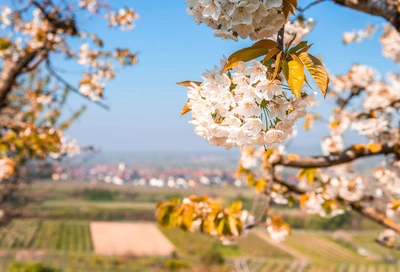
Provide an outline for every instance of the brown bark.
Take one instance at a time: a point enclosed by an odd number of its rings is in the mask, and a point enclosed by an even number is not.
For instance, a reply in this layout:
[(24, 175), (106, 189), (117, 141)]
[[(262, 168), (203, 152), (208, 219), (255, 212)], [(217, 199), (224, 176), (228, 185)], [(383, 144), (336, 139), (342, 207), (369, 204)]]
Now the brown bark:
[(14, 63), (8, 60), (4, 61), (4, 65), (3, 69), (0, 74), (0, 110), (7, 105), (7, 97), (8, 93), (12, 90), (12, 88), (15, 83), (16, 79), (21, 73), (24, 68), (36, 57), (37, 51), (35, 50), (28, 53), (28, 52), (24, 51), (20, 53), (20, 57)]
[(400, 32), (400, 0), (332, 0), (337, 4), (356, 10), (367, 13), (372, 15), (379, 16), (385, 19), (389, 22)]
[(280, 155), (273, 163), (273, 165), (280, 165), (289, 167), (300, 168), (323, 168), (337, 165), (345, 163), (351, 162), (359, 158), (381, 155), (385, 155), (395, 153), (398, 147), (397, 145), (393, 144), (389, 145), (385, 144), (379, 152), (374, 152), (366, 147), (361, 150), (355, 146), (353, 146), (343, 151), (343, 152), (331, 154), (327, 156), (299, 156), (294, 158), (289, 155)]

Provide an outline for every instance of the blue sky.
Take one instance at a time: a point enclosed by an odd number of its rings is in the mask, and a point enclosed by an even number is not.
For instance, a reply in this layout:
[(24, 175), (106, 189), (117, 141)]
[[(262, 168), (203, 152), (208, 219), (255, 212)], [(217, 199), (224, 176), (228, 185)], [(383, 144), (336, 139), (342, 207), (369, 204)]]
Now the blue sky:
[[(89, 108), (81, 118), (69, 129), (68, 134), (77, 139), (81, 145), (94, 145), (106, 151), (223, 151), (223, 148), (210, 146), (201, 138), (193, 134), (193, 128), (188, 122), (191, 116), (179, 117), (181, 109), (186, 100), (186, 89), (175, 84), (179, 80), (199, 80), (201, 72), (218, 64), (223, 53), (227, 56), (239, 49), (251, 45), (251, 41), (228, 41), (213, 37), (212, 30), (202, 25), (198, 27), (187, 14), (184, 0), (162, 1), (151, 1), (135, 0), (125, 1), (115, 0), (111, 3), (116, 7), (126, 5), (135, 9), (140, 15), (136, 28), (130, 32), (123, 32), (107, 29), (105, 21), (96, 19), (87, 20), (82, 24), (84, 29), (95, 33), (102, 37), (107, 48), (126, 47), (138, 53), (139, 61), (137, 66), (118, 70), (117, 78), (107, 85), (105, 97), (112, 110), (106, 111), (72, 94), (69, 104), (76, 108), (81, 104), (88, 104)], [(381, 19), (329, 3), (321, 3), (304, 14), (308, 17), (313, 17), (317, 22), (315, 30), (305, 38), (314, 45), (310, 52), (315, 55), (321, 56), (327, 69), (334, 74), (346, 73), (353, 62), (371, 65), (384, 74), (390, 70), (399, 70), (395, 64), (381, 55), (380, 46), (377, 34), (374, 40), (368, 40), (360, 44), (343, 45), (341, 40), (343, 32), (354, 29), (364, 28), (367, 23), (384, 23)], [(294, 142), (293, 146), (315, 146), (319, 144), (319, 137), (327, 133), (324, 124), (318, 126), (314, 132), (301, 132)], [(334, 104), (327, 99), (315, 111), (327, 115)], [(309, 1), (300, 1), (300, 6), (305, 6)]]

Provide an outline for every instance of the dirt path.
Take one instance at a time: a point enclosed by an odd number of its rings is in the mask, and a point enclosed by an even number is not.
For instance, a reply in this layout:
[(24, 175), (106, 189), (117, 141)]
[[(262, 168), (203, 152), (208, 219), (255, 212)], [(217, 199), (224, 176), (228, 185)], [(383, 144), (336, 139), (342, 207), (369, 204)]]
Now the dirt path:
[(90, 226), (93, 244), (95, 253), (105, 255), (120, 255), (143, 256), (170, 256), (174, 250), (174, 246), (172, 244), (159, 230), (153, 223), (127, 223), (105, 222), (91, 222)]

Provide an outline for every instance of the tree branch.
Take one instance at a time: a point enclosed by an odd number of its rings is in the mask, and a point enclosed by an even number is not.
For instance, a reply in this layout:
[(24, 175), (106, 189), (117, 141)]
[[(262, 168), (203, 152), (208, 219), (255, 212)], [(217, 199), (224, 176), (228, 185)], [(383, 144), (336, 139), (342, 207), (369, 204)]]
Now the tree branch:
[[(394, 221), (390, 219), (383, 213), (378, 211), (374, 208), (370, 207), (364, 207), (360, 202), (356, 202), (340, 201), (342, 203), (350, 207), (362, 216), (367, 218), (376, 223), (386, 228), (392, 229), (398, 233), (400, 233), (400, 224), (395, 223)], [(307, 192), (294, 184), (288, 182), (280, 176), (274, 173), (273, 181), (285, 186), (292, 192), (298, 194), (303, 194)]]
[(363, 88), (357, 86), (353, 86), (351, 89), (350, 95), (345, 99), (346, 98), (339, 98), (337, 101), (338, 106), (342, 109), (344, 109), (348, 104), (351, 100), (353, 98), (359, 95)]
[(394, 221), (386, 217), (386, 215), (380, 212), (373, 208), (369, 207), (367, 208), (362, 206), (360, 202), (354, 202), (349, 204), (350, 207), (359, 214), (384, 227), (392, 229), (398, 233), (400, 233), (400, 225), (395, 223)]
[(375, 239), (375, 242), (380, 245), (387, 248), (395, 250), (400, 250), (400, 245), (395, 244), (384, 241), (379, 239)]
[(26, 67), (35, 57), (37, 53), (37, 50), (30, 51), (26, 50), (23, 50), (19, 57), (17, 61), (13, 62), (9, 60), (5, 60), (4, 68), (1, 72), (0, 77), (0, 109), (7, 105), (7, 97), (8, 93), (12, 90), (12, 88), (15, 83), (16, 79), (21, 73), (22, 69)]
[(47, 69), (50, 74), (67, 87), (68, 87), (68, 89), (76, 93), (101, 107), (104, 109), (109, 110), (109, 107), (105, 104), (100, 101), (95, 101), (91, 100), (88, 96), (82, 95), (77, 88), (68, 83), (69, 82), (55, 72), (51, 65), (49, 61), (47, 61), (46, 66)]
[(383, 144), (381, 150), (377, 152), (372, 152), (368, 147), (361, 149), (361, 150), (354, 145), (343, 151), (343, 152), (331, 154), (327, 156), (299, 156), (295, 158), (291, 156), (287, 155), (282, 155), (278, 156), (276, 160), (271, 164), (276, 165), (280, 165), (289, 167), (300, 168), (322, 168), (329, 167), (345, 163), (351, 162), (359, 158), (375, 156), (380, 155), (386, 155), (395, 152), (399, 145), (393, 144)]

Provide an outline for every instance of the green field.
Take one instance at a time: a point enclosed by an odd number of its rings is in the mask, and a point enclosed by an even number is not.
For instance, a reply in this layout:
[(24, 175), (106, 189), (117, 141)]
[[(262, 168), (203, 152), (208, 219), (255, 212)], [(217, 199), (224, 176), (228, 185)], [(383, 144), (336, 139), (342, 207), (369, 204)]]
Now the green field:
[(274, 244), (263, 230), (255, 230), (238, 240), (237, 244), (229, 246), (223, 246), (217, 238), (205, 234), (185, 232), (178, 230), (160, 229), (176, 247), (176, 253), (169, 258), (131, 258), (98, 256), (93, 253), (93, 249), (89, 225), (89, 221), (16, 219), (0, 230), (0, 251), (7, 252), (0, 257), (0, 268), (5, 271), (6, 267), (14, 258), (15, 254), (22, 252), (35, 260), (47, 265), (58, 268), (62, 271), (170, 271), (175, 266), (191, 267), (179, 270), (188, 271), (199, 267), (205, 271), (231, 271), (239, 267), (254, 271), (276, 272), (297, 271), (315, 271), (381, 272), (400, 271), (400, 266), (383, 262), (397, 259), (400, 254), (380, 247), (372, 242), (377, 232), (366, 231), (362, 232), (350, 232), (353, 246), (361, 246), (382, 259), (376, 260), (360, 255), (351, 247), (335, 240), (330, 232), (306, 231), (295, 231), (281, 244)]
[[(346, 271), (351, 272), (389, 272), (400, 271), (400, 266), (395, 264), (400, 258), (400, 253), (380, 247), (373, 242), (379, 233), (379, 227), (349, 213), (330, 219), (322, 219), (316, 216), (307, 216), (296, 208), (284, 209), (274, 205), (270, 214), (280, 214), (295, 229), (285, 242), (278, 244), (271, 241), (267, 233), (260, 229), (253, 230), (232, 246), (224, 246), (217, 238), (204, 234), (159, 228), (174, 245), (176, 250), (171, 257), (149, 257), (143, 258), (98, 256), (94, 253), (89, 225), (91, 221), (154, 221), (154, 211), (156, 202), (175, 197), (183, 197), (193, 194), (214, 196), (218, 202), (224, 205), (235, 199), (241, 199), (247, 209), (252, 204), (253, 189), (223, 188), (200, 188), (196, 190), (123, 186), (119, 187), (112, 186), (71, 183), (61, 183), (51, 189), (51, 183), (42, 183), (29, 190), (49, 190), (50, 194), (27, 207), (25, 219), (14, 219), (7, 225), (0, 227), (0, 272), (4, 271), (16, 258), (28, 262), (36, 261), (51, 267), (70, 272), (83, 271), (201, 271), (295, 272), (299, 271), (314, 272)], [(343, 230), (347, 238), (341, 240), (330, 231), (335, 228)], [(360, 248), (369, 251), (369, 257), (362, 256), (356, 252)], [(308, 228), (313, 230), (298, 230), (302, 228)]]

